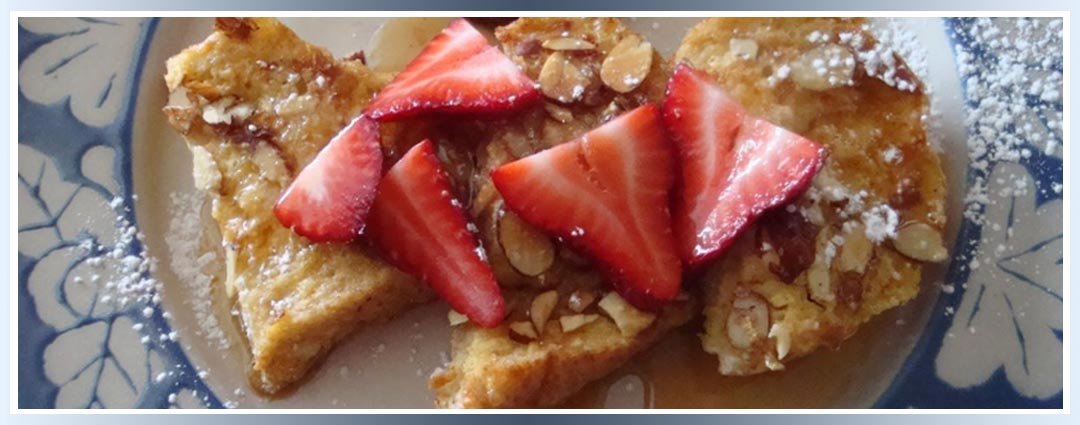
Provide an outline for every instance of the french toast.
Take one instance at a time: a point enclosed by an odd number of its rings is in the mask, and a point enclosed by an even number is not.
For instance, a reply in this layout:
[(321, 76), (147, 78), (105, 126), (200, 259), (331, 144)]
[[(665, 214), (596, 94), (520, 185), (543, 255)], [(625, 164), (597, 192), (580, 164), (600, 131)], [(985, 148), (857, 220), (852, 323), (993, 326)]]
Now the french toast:
[[(251, 352), (250, 385), (265, 393), (276, 393), (296, 382), (343, 337), (366, 323), (388, 320), (401, 311), (433, 298), (429, 288), (380, 260), (369, 247), (359, 243), (312, 243), (280, 224), (273, 214), (274, 203), (295, 176), (335, 134), (351, 121), (390, 78), (368, 70), (360, 60), (334, 58), (328, 51), (308, 44), (275, 19), (217, 19), (215, 32), (204, 41), (169, 59), (165, 79), (170, 93), (183, 98), (165, 109), (171, 123), (185, 137), (193, 153), (196, 185), (212, 198), (212, 214), (219, 227), (226, 259), (226, 290), (235, 301)], [(393, 139), (394, 126), (382, 126), (384, 139)]]
[[(924, 130), (928, 104), (924, 87), (900, 57), (880, 47), (862, 19), (774, 18), (707, 19), (690, 30), (671, 62), (663, 58), (649, 43), (615, 18), (520, 18), (494, 30), (497, 52), (464, 20), (453, 22), (443, 34), (472, 34), (471, 45), (451, 36), (428, 44), (453, 53), (421, 53), (418, 70), (394, 90), (390, 75), (370, 71), (359, 56), (341, 60), (303, 41), (277, 20), (222, 18), (209, 38), (168, 60), (165, 80), (175, 101), (164, 110), (193, 152), (196, 186), (210, 196), (226, 259), (226, 290), (236, 305), (252, 355), (250, 378), (253, 388), (274, 394), (296, 382), (342, 338), (366, 323), (382, 321), (432, 298), (431, 284), (453, 308), (478, 302), (475, 296), (447, 296), (445, 288), (474, 283), (479, 273), (450, 274), (401, 269), (422, 277), (427, 285), (379, 259), (397, 259), (396, 246), (405, 245), (438, 266), (461, 263), (427, 231), (448, 221), (431, 209), (418, 210), (406, 220), (381, 188), (372, 228), (347, 229), (354, 242), (311, 242), (300, 229), (283, 226), (274, 204), (337, 133), (362, 113), (381, 144), (381, 163), (368, 170), (377, 179), (387, 168), (405, 183), (429, 182), (426, 176), (446, 173), (447, 180), (429, 193), (464, 219), (450, 233), (470, 236), (465, 254), (482, 269), (505, 310), (451, 311), (452, 360), (430, 378), (437, 408), (527, 408), (559, 406), (590, 382), (604, 377), (704, 310), (703, 349), (718, 357), (721, 374), (746, 375), (784, 368), (784, 363), (825, 347), (836, 347), (869, 319), (916, 296), (924, 263), (943, 261), (944, 177)], [(672, 252), (674, 284), (655, 308), (646, 308), (611, 277), (612, 269), (630, 265), (658, 277), (664, 264), (637, 256), (613, 266), (574, 242), (577, 235), (556, 233), (514, 205), (515, 198), (494, 176), (511, 164), (575, 144), (596, 130), (645, 109), (659, 117), (681, 63), (694, 67), (752, 114), (823, 146), (813, 166), (802, 171), (803, 180), (742, 233), (716, 258), (682, 266)], [(496, 75), (519, 74), (527, 90), (496, 96)], [(434, 171), (392, 171), (418, 147)], [(585, 179), (626, 198), (629, 194), (589, 164)], [(679, 196), (675, 177), (658, 202), (643, 202), (669, 219), (667, 195)], [(462, 108), (467, 94), (507, 101)], [(619, 131), (619, 151), (646, 151), (638, 145), (626, 148), (635, 135)], [(439, 101), (417, 99), (415, 88), (434, 88)], [(502, 66), (454, 67), (479, 57)], [(454, 84), (428, 83), (436, 67)], [(425, 194), (402, 189), (395, 200), (413, 200)], [(375, 108), (380, 97), (393, 99), (394, 108)], [(416, 237), (406, 242), (399, 224), (407, 224)], [(646, 231), (671, 232), (654, 219)], [(567, 162), (592, 162), (585, 151)], [(579, 202), (607, 202), (585, 196)]]
[(705, 294), (703, 348), (719, 358), (719, 372), (728, 375), (746, 375), (784, 368), (784, 363), (825, 347), (836, 347), (876, 314), (910, 300), (917, 294), (924, 262), (944, 261), (946, 254), (940, 237), (945, 224), (944, 204), (945, 184), (938, 157), (927, 141), (925, 127), (929, 104), (922, 84), (899, 56), (877, 45), (864, 19), (718, 18), (705, 20), (689, 30), (673, 60), (704, 71), (748, 111), (826, 146), (829, 156), (808, 190), (788, 206), (771, 211), (735, 241), (730, 250), (704, 271)]
[(456, 324), (452, 331), (452, 361), (431, 379), (438, 407), (475, 408), (551, 407), (559, 404), (592, 381), (607, 375), (671, 330), (687, 322), (693, 316), (693, 303), (684, 296), (654, 314), (634, 309), (608, 288), (598, 270), (565, 244), (542, 233), (507, 210), (489, 175), (499, 166), (571, 140), (624, 112), (649, 102), (660, 103), (671, 68), (650, 45), (615, 18), (521, 18), (494, 32), (504, 52), (538, 83), (545, 97), (540, 105), (504, 120), (478, 124), (469, 136), (479, 141), (470, 153), (455, 156), (475, 158), (475, 170), (462, 173), (461, 194), (466, 196), (489, 261), (498, 279), (510, 313), (501, 326), (485, 330), (471, 323)]

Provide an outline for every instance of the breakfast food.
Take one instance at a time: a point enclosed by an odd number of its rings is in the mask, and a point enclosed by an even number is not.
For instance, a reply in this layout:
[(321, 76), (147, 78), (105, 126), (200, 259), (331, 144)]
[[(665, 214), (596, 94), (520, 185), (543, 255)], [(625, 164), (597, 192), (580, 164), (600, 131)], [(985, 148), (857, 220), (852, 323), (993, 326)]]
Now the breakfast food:
[(825, 347), (836, 347), (876, 314), (912, 299), (918, 291), (922, 264), (946, 259), (941, 234), (944, 224), (944, 179), (938, 158), (927, 142), (924, 121), (928, 106), (923, 87), (899, 57), (877, 57), (881, 52), (862, 19), (706, 19), (691, 29), (675, 55), (675, 61), (696, 67), (747, 111), (824, 145), (828, 153), (823, 167), (807, 191), (785, 207), (766, 214), (758, 224), (745, 232), (706, 274), (704, 350), (717, 355), (721, 374), (744, 375), (785, 368), (783, 363)]
[[(498, 329), (482, 329), (470, 323), (457, 324), (452, 331), (452, 360), (445, 370), (431, 377), (438, 407), (547, 407), (557, 405), (591, 381), (603, 377), (692, 317), (692, 302), (676, 298), (655, 311), (644, 311), (631, 303), (649, 278), (642, 269), (654, 265), (664, 268), (664, 284), (646, 297), (667, 300), (677, 297), (680, 272), (670, 236), (664, 190), (671, 185), (670, 154), (657, 137), (659, 118), (655, 105), (661, 100), (670, 69), (651, 45), (614, 18), (522, 18), (495, 31), (504, 52), (537, 82), (544, 96), (542, 103), (505, 120), (482, 123), (469, 137), (486, 142), (476, 144), (477, 171), (468, 176), (475, 193), (471, 205), (487, 255), (506, 296), (509, 315)], [(597, 176), (610, 191), (601, 205), (586, 176)], [(620, 277), (610, 273), (613, 267), (638, 266), (639, 253), (652, 261)], [(591, 155), (597, 169), (580, 168), (578, 160)], [(612, 212), (622, 215), (621, 224), (603, 228)], [(596, 200), (595, 208), (584, 207), (584, 199)], [(605, 68), (608, 80), (618, 80), (614, 88), (605, 82)], [(556, 236), (575, 241), (562, 244)], [(638, 174), (623, 181), (626, 172)]]
[(210, 194), (227, 259), (227, 290), (236, 301), (253, 354), (252, 385), (274, 393), (296, 381), (343, 336), (365, 323), (384, 319), (437, 295), (450, 306), (451, 361), (430, 377), (437, 407), (498, 408), (557, 406), (704, 311), (703, 350), (718, 356), (721, 374), (746, 375), (784, 368), (784, 362), (841, 342), (872, 316), (909, 300), (917, 292), (922, 263), (943, 260), (944, 178), (923, 130), (927, 104), (922, 85), (898, 56), (883, 59), (863, 19), (708, 19), (691, 29), (672, 60), (664, 60), (649, 42), (615, 18), (520, 18), (494, 29), (494, 45), (464, 18), (451, 22), (397, 75), (374, 74), (359, 59), (336, 60), (271, 19), (219, 19), (213, 36), (169, 60), (166, 81), (171, 93), (184, 102), (165, 108), (171, 122), (185, 137), (194, 154), (196, 185)]
[[(321, 148), (353, 120), (387, 79), (368, 70), (359, 60), (336, 60), (326, 51), (307, 44), (274, 19), (218, 19), (215, 33), (200, 44), (190, 47), (168, 61), (166, 82), (170, 92), (183, 98), (165, 109), (172, 124), (184, 135), (194, 155), (195, 184), (212, 198), (214, 218), (220, 229), (227, 270), (225, 286), (230, 298), (235, 299), (252, 355), (250, 377), (252, 387), (267, 393), (276, 393), (300, 379), (339, 340), (364, 323), (387, 320), (403, 310), (432, 298), (429, 289), (377, 258), (369, 248), (358, 244), (316, 243), (280, 224), (274, 213), (275, 202), (301, 169), (315, 158)], [(333, 143), (357, 144), (365, 151), (363, 138), (348, 133), (372, 131), (360, 120)], [(317, 161), (332, 162), (335, 149), (324, 151)], [(329, 210), (308, 205), (299, 208), (328, 215)], [(326, 173), (327, 178), (341, 177), (337, 168)], [(354, 183), (361, 185), (371, 183), (359, 178)]]

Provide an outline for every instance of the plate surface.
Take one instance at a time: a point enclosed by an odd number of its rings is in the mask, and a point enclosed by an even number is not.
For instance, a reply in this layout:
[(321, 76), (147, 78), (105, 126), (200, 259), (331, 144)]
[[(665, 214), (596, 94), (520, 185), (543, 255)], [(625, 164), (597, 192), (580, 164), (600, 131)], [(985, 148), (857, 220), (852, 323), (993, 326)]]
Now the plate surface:
[[(157, 19), (41, 18), (19, 20), (19, 407), (430, 407), (427, 376), (446, 361), (449, 349), (445, 305), (434, 303), (348, 338), (294, 394), (270, 401), (248, 393), (245, 376), (245, 349), (228, 312), (210, 289), (218, 264), (197, 262), (201, 244), (213, 245), (213, 235), (190, 234), (206, 212), (192, 185), (190, 154), (159, 112), (168, 99), (162, 79), (165, 59), (210, 33), (209, 19)], [(948, 236), (954, 256), (950, 266), (927, 271), (919, 298), (872, 321), (838, 351), (819, 353), (794, 364), (787, 372), (748, 379), (724, 378), (701, 370), (716, 367), (700, 350), (692, 331), (677, 333), (608, 378), (587, 388), (572, 407), (1060, 407), (1062, 403), (1062, 149), (1047, 145), (1049, 140), (1061, 141), (1060, 114), (1061, 37), (1057, 26), (1056, 60), (1032, 65), (1032, 79), (1057, 73), (1058, 96), (1046, 95), (1049, 89), (1021, 98), (1034, 117), (1017, 116), (991, 137), (979, 113), (998, 88), (980, 84), (979, 76), (996, 76), (1017, 47), (968, 36), (992, 28), (1014, 28), (1016, 20), (919, 19), (900, 21), (926, 50), (925, 78), (933, 88), (935, 135), (939, 140), (950, 187)], [(304, 38), (339, 55), (370, 48), (369, 42), (385, 18), (290, 18), (284, 20)], [(627, 21), (666, 55), (671, 53), (695, 18), (640, 18)], [(1027, 155), (970, 161), (968, 142), (1001, 138), (1010, 131), (1021, 136), (1014, 147)], [(972, 186), (986, 185), (992, 201), (980, 209), (981, 223), (963, 219), (964, 199)]]

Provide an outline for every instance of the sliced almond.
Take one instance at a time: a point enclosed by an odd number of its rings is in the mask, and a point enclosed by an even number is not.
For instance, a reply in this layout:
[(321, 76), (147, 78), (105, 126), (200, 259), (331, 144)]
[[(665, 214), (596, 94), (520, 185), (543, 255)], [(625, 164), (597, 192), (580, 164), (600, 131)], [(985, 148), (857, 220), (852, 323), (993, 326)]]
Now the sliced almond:
[(729, 42), (729, 48), (731, 53), (742, 59), (752, 59), (756, 57), (758, 53), (758, 45), (753, 39), (746, 39), (732, 38)]
[(530, 318), (536, 330), (539, 334), (543, 334), (544, 328), (552, 313), (558, 301), (558, 293), (554, 289), (540, 294), (535, 297), (530, 307)]
[(451, 327), (456, 326), (468, 322), (469, 320), (465, 315), (458, 312), (452, 309), (448, 313), (448, 320)]
[(790, 76), (797, 85), (805, 89), (817, 91), (827, 90), (836, 87), (853, 84), (853, 77), (856, 63), (854, 54), (849, 48), (834, 44), (824, 44), (807, 51), (791, 64)]
[(570, 294), (568, 301), (568, 306), (570, 310), (576, 313), (581, 313), (595, 301), (596, 295), (590, 291), (579, 289)]
[(498, 233), (500, 245), (509, 263), (518, 271), (527, 276), (537, 276), (549, 269), (554, 262), (555, 256), (555, 245), (549, 237), (511, 212), (505, 212), (498, 221)]
[(574, 116), (570, 110), (549, 102), (545, 102), (544, 105), (545, 110), (552, 118), (561, 123), (565, 124), (573, 120)]
[(208, 124), (232, 124), (232, 115), (227, 112), (227, 109), (232, 106), (236, 99), (229, 97), (224, 97), (205, 105), (202, 111), (202, 120)]
[(944, 245), (942, 234), (936, 229), (927, 224), (919, 222), (912, 222), (901, 227), (897, 232), (892, 243), (895, 249), (903, 255), (916, 260), (930, 262), (940, 262), (948, 259), (948, 252)]
[(815, 263), (807, 272), (807, 283), (811, 299), (820, 302), (832, 302), (835, 298), (832, 289), (830, 272), (827, 267), (819, 263)]
[(747, 290), (736, 290), (735, 298), (732, 304), (732, 309), (728, 316), (727, 325), (728, 339), (734, 347), (741, 349), (748, 349), (756, 342), (766, 338), (769, 328), (769, 313), (767, 304), (758, 296)]
[(538, 338), (538, 334), (534, 329), (532, 323), (525, 321), (517, 321), (519, 322), (514, 322), (509, 325), (509, 329), (515, 334), (520, 337), (530, 340), (534, 340)]
[(774, 339), (777, 357), (780, 361), (789, 353), (791, 341), (791, 329), (790, 325), (778, 323), (772, 325), (769, 331), (768, 337)]
[(771, 371), (780, 371), (785, 369), (785, 365), (778, 360), (776, 356), (771, 353), (766, 353), (764, 357), (765, 366)]
[(630, 35), (619, 42), (606, 56), (601, 67), (601, 79), (607, 86), (620, 93), (627, 93), (637, 88), (648, 74), (652, 64), (653, 56), (652, 45), (635, 35)]
[(844, 240), (837, 262), (837, 267), (840, 272), (855, 272), (862, 275), (873, 251), (873, 246), (871, 241), (867, 237), (865, 233), (865, 226), (861, 223), (855, 223), (845, 235)]
[(597, 320), (600, 316), (597, 314), (578, 314), (574, 315), (563, 316), (558, 319), (564, 333), (572, 332), (584, 326)]
[(543, 48), (551, 50), (564, 51), (587, 50), (595, 49), (595, 45), (587, 41), (575, 38), (567, 37), (560, 37), (544, 40), (542, 44)]
[(619, 295), (615, 292), (610, 292), (599, 301), (598, 305), (615, 323), (623, 336), (633, 337), (651, 325), (656, 317), (654, 314), (639, 310), (627, 302)]
[(540, 87), (545, 96), (564, 103), (570, 103), (581, 99), (589, 83), (588, 76), (561, 52), (557, 51), (548, 57), (540, 71), (539, 78)]

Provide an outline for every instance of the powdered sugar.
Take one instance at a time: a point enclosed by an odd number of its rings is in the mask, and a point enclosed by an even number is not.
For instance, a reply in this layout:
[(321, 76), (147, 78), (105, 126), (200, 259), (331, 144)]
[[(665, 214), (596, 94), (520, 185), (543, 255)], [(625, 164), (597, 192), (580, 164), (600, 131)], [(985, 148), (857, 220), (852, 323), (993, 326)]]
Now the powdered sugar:
[[(956, 37), (968, 43), (957, 43), (956, 58), (961, 79), (968, 96), (966, 124), (971, 133), (967, 142), (968, 153), (974, 177), (965, 198), (965, 218), (976, 223), (984, 222), (982, 210), (998, 196), (1012, 195), (988, 193), (986, 179), (992, 164), (1002, 162), (1020, 162), (1031, 157), (1033, 146), (1047, 155), (1055, 155), (1061, 147), (1062, 113), (1059, 109), (1062, 90), (1062, 36), (1060, 19), (1003, 19), (977, 18), (966, 25), (958, 26)], [(1012, 190), (1024, 191), (1029, 186), (1027, 181), (1017, 181)], [(1057, 190), (1051, 186), (1040, 190)]]
[(156, 305), (161, 301), (158, 293), (161, 284), (152, 276), (156, 268), (156, 262), (138, 247), (143, 243), (144, 237), (127, 218), (127, 209), (122, 198), (116, 197), (109, 204), (117, 214), (115, 235), (117, 242), (110, 248), (97, 244), (91, 239), (82, 240), (79, 247), (83, 254), (88, 256), (86, 263), (93, 269), (89, 280), (102, 286), (100, 302), (112, 304), (120, 310), (137, 304), (147, 304), (142, 310), (143, 317), (152, 317), (156, 310)]
[(177, 276), (188, 288), (193, 296), (184, 300), (194, 311), (199, 327), (197, 334), (212, 341), (221, 349), (228, 349), (230, 344), (215, 315), (212, 301), (213, 281), (214, 277), (205, 271), (217, 257), (213, 251), (200, 254), (202, 227), (203, 194), (199, 193), (189, 193), (177, 192), (170, 195), (173, 214), (169, 224), (170, 237), (166, 239), (170, 254), (170, 266)]
[(861, 218), (866, 230), (866, 235), (869, 240), (875, 243), (880, 243), (887, 239), (895, 236), (897, 227), (899, 224), (899, 215), (894, 209), (887, 205), (881, 204), (873, 207), (861, 214)]

